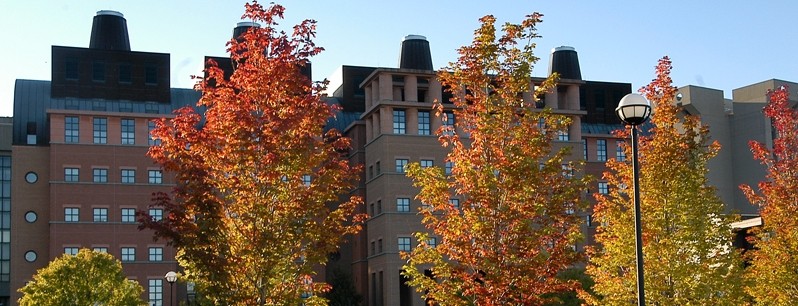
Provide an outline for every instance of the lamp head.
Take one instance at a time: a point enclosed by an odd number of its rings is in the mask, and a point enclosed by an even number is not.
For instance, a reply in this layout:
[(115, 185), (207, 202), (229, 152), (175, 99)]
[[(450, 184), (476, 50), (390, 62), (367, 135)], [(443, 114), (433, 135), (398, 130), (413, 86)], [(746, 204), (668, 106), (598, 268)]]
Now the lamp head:
[(640, 94), (631, 93), (624, 96), (620, 101), (615, 111), (620, 120), (627, 124), (635, 126), (639, 125), (648, 120), (651, 114), (651, 104)]
[(171, 284), (172, 283), (176, 282), (178, 277), (177, 278), (177, 273), (173, 271), (169, 271), (165, 276), (166, 281)]

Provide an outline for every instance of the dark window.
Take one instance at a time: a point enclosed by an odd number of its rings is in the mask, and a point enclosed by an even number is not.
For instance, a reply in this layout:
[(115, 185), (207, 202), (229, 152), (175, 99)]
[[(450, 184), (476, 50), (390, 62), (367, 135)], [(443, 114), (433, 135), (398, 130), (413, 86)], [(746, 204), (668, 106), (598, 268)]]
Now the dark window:
[(145, 68), (145, 84), (152, 85), (154, 85), (158, 83), (157, 78), (157, 67), (154, 65), (147, 65)]
[(96, 82), (104, 82), (105, 80), (105, 63), (101, 61), (94, 61), (92, 64), (92, 80)]
[(77, 58), (67, 58), (65, 64), (65, 79), (70, 80), (77, 80), (79, 77), (79, 63)]
[(119, 65), (119, 83), (126, 83), (128, 84), (132, 82), (131, 73), (131, 65), (127, 63), (123, 63)]

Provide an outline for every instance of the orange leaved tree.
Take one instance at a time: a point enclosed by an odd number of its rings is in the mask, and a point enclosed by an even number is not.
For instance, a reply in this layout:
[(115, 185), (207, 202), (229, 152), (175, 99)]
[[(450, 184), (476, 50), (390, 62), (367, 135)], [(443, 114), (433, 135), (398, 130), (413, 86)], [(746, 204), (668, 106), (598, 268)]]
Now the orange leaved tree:
[[(641, 136), (639, 149), (641, 212), (646, 302), (652, 305), (741, 305), (746, 303), (742, 278), (742, 264), (739, 252), (732, 248), (731, 216), (724, 215), (724, 206), (707, 180), (707, 161), (718, 153), (720, 146), (715, 142), (709, 143), (708, 128), (701, 123), (698, 117), (684, 114), (673, 101), (677, 91), (670, 78), (671, 60), (664, 56), (656, 66), (656, 79), (640, 90), (654, 106), (648, 136)], [(592, 305), (628, 305), (636, 301), (635, 230), (632, 190), (633, 182), (631, 161), (610, 160), (606, 163), (609, 170), (603, 175), (611, 187), (609, 194), (596, 194), (595, 217), (601, 224), (595, 237), (597, 244), (588, 254), (590, 261), (586, 271), (595, 281), (594, 290), (598, 296), (587, 298)], [(628, 129), (616, 132), (619, 137), (629, 137)]]
[[(451, 149), (446, 160), (454, 165), (450, 176), (437, 167), (422, 168), (417, 164), (410, 165), (408, 173), (420, 191), (417, 198), (428, 205), (421, 210), (423, 222), (440, 243), (433, 245), (427, 243), (430, 234), (420, 233), (416, 235), (421, 245), (405, 256), (408, 260), (404, 273), (412, 285), (428, 299), (439, 305), (540, 305), (550, 300), (551, 293), (576, 290), (578, 283), (557, 279), (555, 275), (581, 258), (572, 248), (580, 236), (579, 227), (581, 220), (574, 212), (584, 208), (585, 203), (581, 195), (586, 187), (586, 179), (573, 173), (582, 165), (573, 161), (569, 146), (559, 150), (552, 150), (552, 141), (558, 131), (566, 130), (570, 121), (567, 116), (553, 114), (550, 110), (536, 109), (535, 102), (538, 93), (554, 88), (555, 75), (538, 84), (538, 89), (531, 88), (531, 71), (538, 58), (534, 56), (532, 39), (538, 37), (535, 27), (542, 15), (536, 13), (528, 16), (521, 24), (504, 24), (502, 36), (497, 37), (494, 16), (483, 17), (472, 44), (459, 49), (460, 59), (438, 74), (438, 78), (452, 95), (457, 130), (468, 136), (461, 138), (446, 125), (438, 132), (441, 143)], [(438, 100), (435, 105), (438, 117), (445, 116), (443, 104)], [(458, 206), (451, 202), (451, 198), (463, 199)], [(532, 99), (523, 95), (533, 91)]]
[(152, 135), (162, 143), (150, 149), (149, 155), (168, 172), (174, 174), (177, 184), (171, 194), (157, 194), (154, 205), (163, 206), (167, 213), (160, 222), (143, 217), (143, 227), (155, 229), (157, 237), (165, 239), (179, 251), (177, 257), (187, 279), (196, 283), (201, 295), (218, 305), (297, 305), (301, 302), (311, 305), (325, 303), (318, 293), (327, 287), (312, 281), (313, 269), (326, 261), (328, 253), (335, 251), (344, 235), (359, 230), (360, 222), (353, 219), (353, 210), (361, 199), (353, 197), (336, 206), (330, 205), (351, 190), (357, 171), (350, 166), (342, 154), (349, 146), (349, 140), (335, 131), (324, 132), (325, 121), (334, 114), (335, 108), (325, 103), (318, 93), (324, 85), (313, 83), (299, 71), (321, 48), (314, 45), (315, 21), (307, 20), (293, 28), (293, 34), (287, 35), (276, 28), (278, 19), (282, 19), (285, 8), (273, 4), (266, 8), (255, 2), (247, 5), (243, 17), (261, 24), (228, 43), (228, 50), (236, 68), (227, 81), (223, 72), (211, 62), (206, 72), (207, 76), (198, 86), (203, 94), (197, 105), (206, 110), (200, 115), (191, 108), (179, 109), (173, 119), (159, 119)]
[(754, 243), (756, 247), (751, 254), (751, 265), (747, 274), (752, 283), (748, 291), (760, 305), (787, 305), (795, 303), (798, 297), (798, 223), (794, 215), (798, 208), (798, 131), (796, 127), (798, 120), (798, 111), (791, 107), (787, 87), (782, 87), (768, 93), (769, 101), (763, 112), (771, 119), (774, 130), (773, 149), (769, 150), (765, 144), (753, 141), (750, 144), (754, 157), (762, 162), (767, 168), (767, 180), (758, 184), (759, 192), (755, 192), (750, 186), (744, 185), (740, 187), (752, 203), (759, 206), (763, 222), (763, 226), (754, 230), (755, 236)]

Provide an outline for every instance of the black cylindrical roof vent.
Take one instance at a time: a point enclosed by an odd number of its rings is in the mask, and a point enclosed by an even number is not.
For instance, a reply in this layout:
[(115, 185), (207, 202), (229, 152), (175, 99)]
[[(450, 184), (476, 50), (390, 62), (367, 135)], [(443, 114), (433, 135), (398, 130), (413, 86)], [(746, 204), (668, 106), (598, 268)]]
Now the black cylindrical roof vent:
[(399, 68), (404, 69), (433, 70), (431, 54), (429, 44), (425, 36), (418, 35), (408, 35), (403, 38), (400, 57)]
[(89, 48), (95, 49), (130, 51), (130, 45), (126, 21), (122, 13), (116, 11), (106, 10), (97, 11), (97, 15), (93, 18), (93, 22)]
[(233, 30), (233, 38), (239, 38), (242, 34), (246, 33), (247, 30), (253, 27), (260, 27), (259, 23), (253, 22), (239, 22)]
[(553, 49), (551, 55), (549, 69), (549, 74), (556, 72), (560, 74), (560, 78), (565, 79), (581, 80), (582, 78), (577, 53), (573, 47), (566, 46), (562, 46)]

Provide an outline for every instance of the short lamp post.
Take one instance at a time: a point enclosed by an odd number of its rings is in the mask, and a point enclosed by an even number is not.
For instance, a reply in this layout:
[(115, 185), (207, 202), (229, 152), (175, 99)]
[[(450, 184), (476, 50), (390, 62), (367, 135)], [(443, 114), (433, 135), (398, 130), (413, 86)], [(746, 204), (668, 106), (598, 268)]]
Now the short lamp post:
[(635, 233), (637, 280), (638, 306), (644, 306), (645, 304), (642, 242), (641, 233), (642, 229), (641, 224), (639, 174), (638, 149), (638, 134), (637, 127), (647, 121), (651, 114), (651, 104), (642, 95), (631, 93), (623, 97), (620, 101), (616, 109), (616, 113), (620, 120), (631, 126), (632, 142), (632, 151), (633, 155), (632, 162), (633, 167), (634, 193)]
[(172, 271), (169, 271), (165, 276), (166, 281), (170, 284), (170, 301), (169, 306), (173, 305), (173, 286), (177, 279), (178, 278), (176, 272)]

